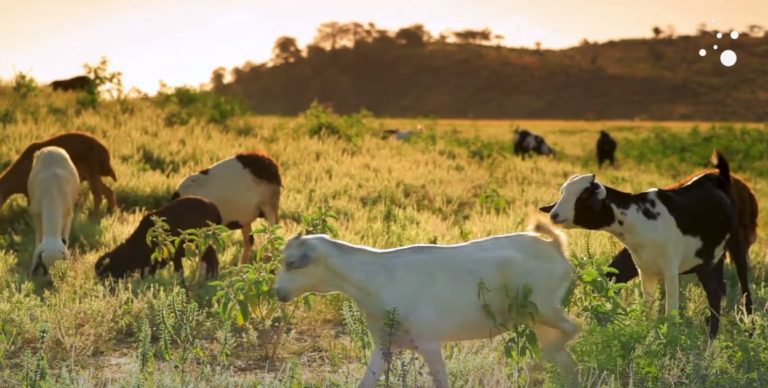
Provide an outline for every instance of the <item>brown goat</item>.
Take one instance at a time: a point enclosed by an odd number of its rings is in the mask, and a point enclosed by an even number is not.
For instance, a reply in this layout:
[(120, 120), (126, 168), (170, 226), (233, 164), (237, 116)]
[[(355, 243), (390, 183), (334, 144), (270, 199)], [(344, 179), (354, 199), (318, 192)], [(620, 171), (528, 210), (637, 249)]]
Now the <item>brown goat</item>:
[(95, 138), (88, 134), (73, 132), (56, 136), (43, 141), (30, 144), (21, 154), (15, 162), (0, 175), (0, 208), (9, 197), (16, 194), (23, 194), (29, 199), (27, 188), (27, 181), (32, 167), (33, 155), (39, 150), (48, 146), (56, 146), (65, 150), (70, 157), (76, 168), (81, 181), (88, 181), (93, 196), (95, 209), (99, 209), (103, 198), (107, 201), (107, 205), (110, 212), (117, 206), (114, 192), (102, 181), (101, 176), (110, 177), (117, 182), (115, 173), (110, 163), (110, 154), (107, 148)]
[[(145, 215), (129, 238), (110, 252), (104, 254), (97, 261), (95, 265), (96, 275), (100, 278), (112, 277), (117, 278), (122, 278), (132, 273), (153, 274), (159, 269), (167, 266), (167, 261), (153, 262), (151, 257), (154, 250), (147, 242), (147, 234), (154, 225), (153, 216), (161, 217), (169, 227), (170, 234), (175, 237), (180, 235), (182, 231), (190, 229), (207, 227), (211, 224), (221, 224), (221, 216), (216, 206), (212, 203), (202, 198), (189, 196), (176, 199), (170, 202), (159, 209)], [(200, 259), (205, 264), (206, 278), (211, 279), (217, 276), (219, 264), (217, 255), (213, 247), (208, 246)], [(183, 276), (182, 259), (186, 253), (182, 244), (177, 249), (171, 260), (175, 271)]]
[(54, 91), (67, 91), (78, 90), (87, 91), (90, 89), (95, 88), (95, 83), (93, 79), (87, 76), (77, 76), (72, 78), (63, 80), (58, 80), (54, 81), (50, 84)]

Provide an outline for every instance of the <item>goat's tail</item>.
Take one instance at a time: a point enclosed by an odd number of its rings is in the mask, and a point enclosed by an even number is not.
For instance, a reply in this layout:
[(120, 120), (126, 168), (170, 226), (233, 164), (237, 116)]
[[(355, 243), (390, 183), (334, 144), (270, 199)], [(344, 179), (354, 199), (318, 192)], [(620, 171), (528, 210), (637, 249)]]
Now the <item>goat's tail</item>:
[(549, 237), (555, 246), (562, 254), (564, 258), (567, 258), (567, 254), (566, 250), (567, 244), (567, 238), (561, 230), (554, 227), (550, 221), (543, 217), (535, 216), (529, 228), (530, 231)]
[(719, 174), (725, 186), (721, 188), (728, 196), (730, 192), (731, 180), (730, 168), (728, 163), (724, 156), (720, 152), (719, 150), (715, 149), (712, 154), (710, 161), (714, 167), (718, 170)]

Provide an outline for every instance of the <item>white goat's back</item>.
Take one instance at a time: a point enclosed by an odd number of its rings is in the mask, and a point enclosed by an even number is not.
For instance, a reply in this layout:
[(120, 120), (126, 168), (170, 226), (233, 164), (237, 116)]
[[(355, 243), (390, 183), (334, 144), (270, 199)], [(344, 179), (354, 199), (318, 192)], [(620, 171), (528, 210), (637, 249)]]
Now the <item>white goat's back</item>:
[(234, 157), (220, 161), (204, 171), (188, 176), (178, 185), (177, 192), (183, 196), (197, 196), (207, 199), (218, 207), (224, 224), (236, 221), (243, 225), (248, 225), (259, 216), (261, 201), (275, 196), (275, 189), (279, 193), (279, 186), (270, 183), (257, 178)]
[[(503, 323), (513, 319), (507, 308), (510, 302), (509, 298), (527, 286), (531, 289), (530, 300), (536, 304), (539, 310), (554, 311), (561, 309), (561, 303), (570, 285), (573, 270), (559, 246), (560, 241), (545, 240), (533, 233), (521, 233), (494, 237), (453, 246), (415, 246), (388, 251), (390, 257), (381, 258), (389, 272), (387, 277), (372, 277), (369, 287), (379, 293), (382, 308), (397, 307), (412, 337), (428, 340), (451, 341), (485, 338), (499, 332), (492, 319), (483, 311), (478, 292), (481, 281), (488, 290), (485, 297), (499, 323)], [(381, 311), (366, 311), (369, 320), (380, 320), (383, 315)]]
[(66, 151), (58, 147), (44, 147), (35, 154), (31, 171), (28, 180), (28, 190), (30, 198), (30, 212), (43, 212), (43, 206), (60, 206), (62, 210), (68, 207), (73, 207), (79, 190), (79, 176), (75, 167)]

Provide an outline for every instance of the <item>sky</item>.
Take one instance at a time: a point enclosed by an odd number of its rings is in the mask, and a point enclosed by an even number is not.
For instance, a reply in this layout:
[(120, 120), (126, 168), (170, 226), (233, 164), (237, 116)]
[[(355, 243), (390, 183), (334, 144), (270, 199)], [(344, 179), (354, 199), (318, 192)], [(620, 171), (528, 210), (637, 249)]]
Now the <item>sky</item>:
[(631, 37), (649, 37), (653, 26), (674, 26), (678, 34), (691, 34), (702, 21), (712, 28), (728, 31), (733, 27), (744, 31), (749, 24), (758, 24), (768, 27), (768, 0), (559, 0), (313, 0), (307, 1), (265, 0), (0, 0), (0, 79), (10, 80), (17, 71), (28, 73), (41, 83), (82, 74), (84, 63), (96, 64), (103, 55), (110, 59), (110, 70), (122, 71), (125, 85), (153, 94), (158, 89), (160, 80), (171, 86), (198, 86), (208, 81), (213, 70), (218, 67), (232, 68), (247, 62), (262, 62), (269, 59), (275, 40), (282, 35), (294, 36), (302, 47), (311, 42), (319, 24), (330, 21), (374, 23), (381, 28), (393, 30), (420, 22), (435, 34), (448, 29), (488, 28), (505, 36), (505, 45), (532, 47), (539, 40), (545, 48), (562, 48), (578, 44), (579, 40), (602, 41)]

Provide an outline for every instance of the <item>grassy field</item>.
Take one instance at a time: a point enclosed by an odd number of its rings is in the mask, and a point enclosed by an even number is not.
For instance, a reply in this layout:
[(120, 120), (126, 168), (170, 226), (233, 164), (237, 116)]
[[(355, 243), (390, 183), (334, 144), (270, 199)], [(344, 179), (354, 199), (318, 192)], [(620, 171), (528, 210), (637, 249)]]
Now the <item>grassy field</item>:
[[(555, 200), (560, 186), (573, 173), (596, 172), (602, 182), (631, 192), (666, 185), (704, 165), (713, 145), (725, 150), (737, 173), (751, 183), (759, 199), (768, 196), (768, 168), (764, 167), (768, 130), (764, 124), (745, 124), (545, 121), (419, 120), (379, 119), (366, 114), (339, 117), (317, 106), (298, 118), (208, 115), (222, 107), (196, 108), (175, 97), (103, 103), (94, 109), (80, 107), (75, 95), (53, 95), (43, 89), (23, 99), (6, 87), (0, 89), (0, 167), (6, 168), (28, 143), (67, 131), (91, 132), (109, 147), (119, 182), (108, 182), (116, 191), (121, 209), (113, 214), (89, 214), (92, 199), (83, 186), (71, 238), (74, 258), (53, 268), (53, 284), (26, 276), (33, 245), (33, 232), (23, 196), (13, 197), (0, 212), (0, 386), (355, 386), (363, 371), (370, 342), (356, 307), (342, 295), (312, 296), (281, 306), (267, 292), (274, 264), (234, 267), (241, 249), (239, 232), (224, 234), (223, 271), (216, 285), (194, 280), (186, 293), (168, 269), (151, 278), (104, 284), (94, 279), (94, 261), (129, 235), (145, 210), (162, 205), (183, 176), (243, 150), (264, 149), (280, 163), (284, 183), (280, 228), (256, 237), (277, 260), (281, 241), (304, 229), (336, 232), (343, 240), (383, 248), (421, 242), (447, 243), (522, 230), (537, 207)], [(719, 338), (709, 343), (703, 318), (708, 314), (703, 290), (691, 276), (683, 277), (680, 319), (668, 320), (656, 313), (661, 303), (645, 306), (636, 281), (620, 293), (605, 281), (602, 268), (620, 247), (619, 241), (603, 232), (569, 231), (571, 258), (578, 271), (568, 311), (582, 326), (582, 334), (571, 344), (585, 386), (708, 386), (759, 387), (768, 385), (768, 278), (764, 237), (750, 249), (756, 314), (750, 322), (736, 318), (737, 281), (731, 264), (726, 265), (728, 290)], [(509, 336), (444, 346), (452, 385), (459, 387), (518, 386), (528, 379), (521, 365), (529, 357), (527, 343), (519, 336)], [(521, 160), (511, 154), (511, 134), (517, 124), (542, 134), (559, 152), (558, 157)], [(418, 358), (398, 353), (390, 368), (392, 386), (429, 386), (428, 372)], [(619, 141), (619, 166), (598, 171), (593, 153), (598, 130), (608, 128)], [(412, 128), (419, 124), (427, 128), (421, 136), (406, 142), (379, 139), (380, 130), (391, 127)], [(547, 386), (561, 385), (553, 368), (545, 376)], [(195, 277), (196, 259), (187, 261), (187, 279)], [(765, 217), (760, 217), (760, 237), (768, 231)], [(240, 291), (244, 302), (233, 302)]]

